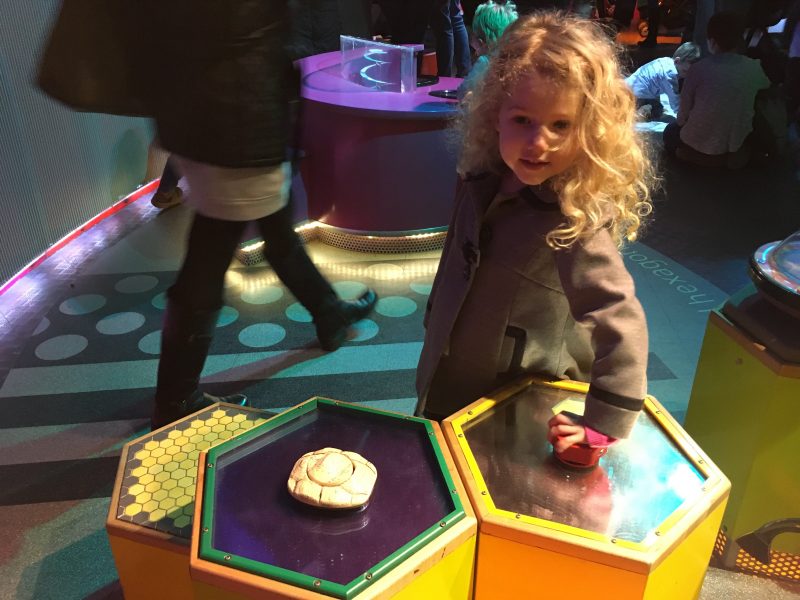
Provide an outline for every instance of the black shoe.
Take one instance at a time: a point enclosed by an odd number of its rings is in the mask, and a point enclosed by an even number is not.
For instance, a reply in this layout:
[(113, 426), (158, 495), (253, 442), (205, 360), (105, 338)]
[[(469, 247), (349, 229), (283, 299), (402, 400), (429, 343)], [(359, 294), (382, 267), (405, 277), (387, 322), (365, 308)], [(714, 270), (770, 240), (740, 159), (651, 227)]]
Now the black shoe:
[(247, 405), (247, 399), (245, 395), (241, 394), (236, 394), (218, 397), (207, 393), (199, 393), (189, 399), (181, 402), (162, 405), (156, 404), (151, 417), (151, 430), (156, 430), (200, 410), (208, 407), (218, 402), (223, 402), (243, 406)]
[(377, 295), (372, 289), (368, 289), (358, 299), (349, 301), (337, 300), (335, 304), (324, 312), (321, 316), (315, 319), (316, 331), (321, 347), (327, 351), (334, 351), (340, 347), (347, 338), (348, 331), (351, 325), (368, 316), (372, 311), (377, 301)]

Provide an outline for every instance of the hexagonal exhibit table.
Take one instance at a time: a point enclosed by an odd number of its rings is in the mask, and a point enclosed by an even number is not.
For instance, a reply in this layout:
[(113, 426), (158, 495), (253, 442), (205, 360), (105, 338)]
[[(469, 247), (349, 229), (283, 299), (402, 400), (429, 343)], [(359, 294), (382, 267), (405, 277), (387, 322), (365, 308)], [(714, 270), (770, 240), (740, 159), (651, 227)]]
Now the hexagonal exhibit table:
[(565, 466), (555, 457), (546, 437), (548, 419), (562, 410), (582, 415), (588, 385), (574, 382), (548, 383), (528, 376), (467, 407), (443, 421), (443, 430), (478, 516), (479, 534), (475, 589), (476, 599), (553, 597), (667, 600), (695, 598), (700, 592), (731, 484), (656, 400), (650, 396), (630, 438), (614, 444), (596, 467), (582, 470)]
[[(471, 596), (477, 524), (438, 424), (427, 420), (314, 397), (240, 437), (210, 449), (198, 473), (197, 503), (190, 561), (197, 598), (409, 598), (467, 599)], [(306, 453), (328, 447), (359, 453), (377, 468), (377, 480), (370, 500), (362, 509), (336, 510), (308, 506), (291, 497), (286, 484), (296, 460)]]
[(222, 403), (218, 403), (190, 416), (126, 444), (123, 450), (111, 500), (106, 527), (120, 580), (126, 599), (193, 598), (189, 572), (189, 549), (195, 497), (197, 465), (199, 454), (214, 444), (235, 437), (274, 416), (263, 411)]

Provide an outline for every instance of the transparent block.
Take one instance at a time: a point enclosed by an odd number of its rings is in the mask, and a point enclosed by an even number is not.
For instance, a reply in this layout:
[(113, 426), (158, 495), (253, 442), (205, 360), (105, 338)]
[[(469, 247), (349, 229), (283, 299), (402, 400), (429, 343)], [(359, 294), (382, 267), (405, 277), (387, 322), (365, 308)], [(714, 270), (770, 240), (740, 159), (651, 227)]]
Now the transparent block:
[(416, 90), (417, 68), (414, 48), (410, 46), (399, 46), (348, 36), (340, 36), (341, 60), (341, 75), (344, 79), (365, 87), (381, 91), (407, 93)]

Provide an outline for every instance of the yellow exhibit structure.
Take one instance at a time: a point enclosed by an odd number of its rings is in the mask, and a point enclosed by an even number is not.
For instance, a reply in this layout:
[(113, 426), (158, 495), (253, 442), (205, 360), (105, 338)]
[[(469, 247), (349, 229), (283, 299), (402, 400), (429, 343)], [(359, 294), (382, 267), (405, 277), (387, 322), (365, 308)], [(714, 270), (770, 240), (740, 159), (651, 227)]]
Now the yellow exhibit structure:
[(126, 600), (166, 598), (173, 600), (194, 598), (189, 571), (189, 547), (195, 499), (195, 487), (198, 458), (201, 452), (222, 441), (230, 439), (264, 422), (273, 415), (262, 411), (223, 403), (218, 403), (186, 418), (130, 442), (123, 448), (106, 523), (106, 528), (120, 581)]
[[(723, 521), (728, 539), (735, 539), (775, 520), (800, 517), (800, 427), (797, 422), (800, 409), (800, 365), (780, 358), (729, 319), (720, 310), (710, 313), (685, 422), (686, 428), (730, 478), (733, 487)], [(778, 535), (772, 544), (773, 550), (800, 555), (800, 535)]]
[(653, 397), (649, 397), (630, 438), (612, 446), (596, 467), (582, 470), (567, 467), (554, 457), (546, 436), (548, 419), (562, 408), (581, 415), (588, 385), (574, 382), (547, 382), (528, 377), (466, 407), (443, 422), (443, 430), (478, 518), (479, 528), (475, 596), (478, 600), (562, 597), (667, 600), (696, 598), (700, 591), (730, 489), (728, 480), (699, 447)]

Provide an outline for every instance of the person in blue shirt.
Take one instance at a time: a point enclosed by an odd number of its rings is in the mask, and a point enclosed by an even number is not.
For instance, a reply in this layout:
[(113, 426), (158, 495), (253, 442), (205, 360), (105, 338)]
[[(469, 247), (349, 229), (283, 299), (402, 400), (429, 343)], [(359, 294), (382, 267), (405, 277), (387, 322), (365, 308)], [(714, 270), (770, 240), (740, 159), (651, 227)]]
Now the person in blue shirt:
[(661, 57), (643, 65), (627, 78), (626, 82), (633, 92), (637, 102), (637, 107), (640, 111), (640, 115), (645, 116), (650, 120), (660, 120), (665, 112), (660, 99), (662, 94), (667, 96), (672, 119), (678, 112), (680, 97), (680, 80), (684, 79), (692, 64), (700, 60), (701, 54), (699, 46), (690, 42), (679, 45), (672, 57)]

